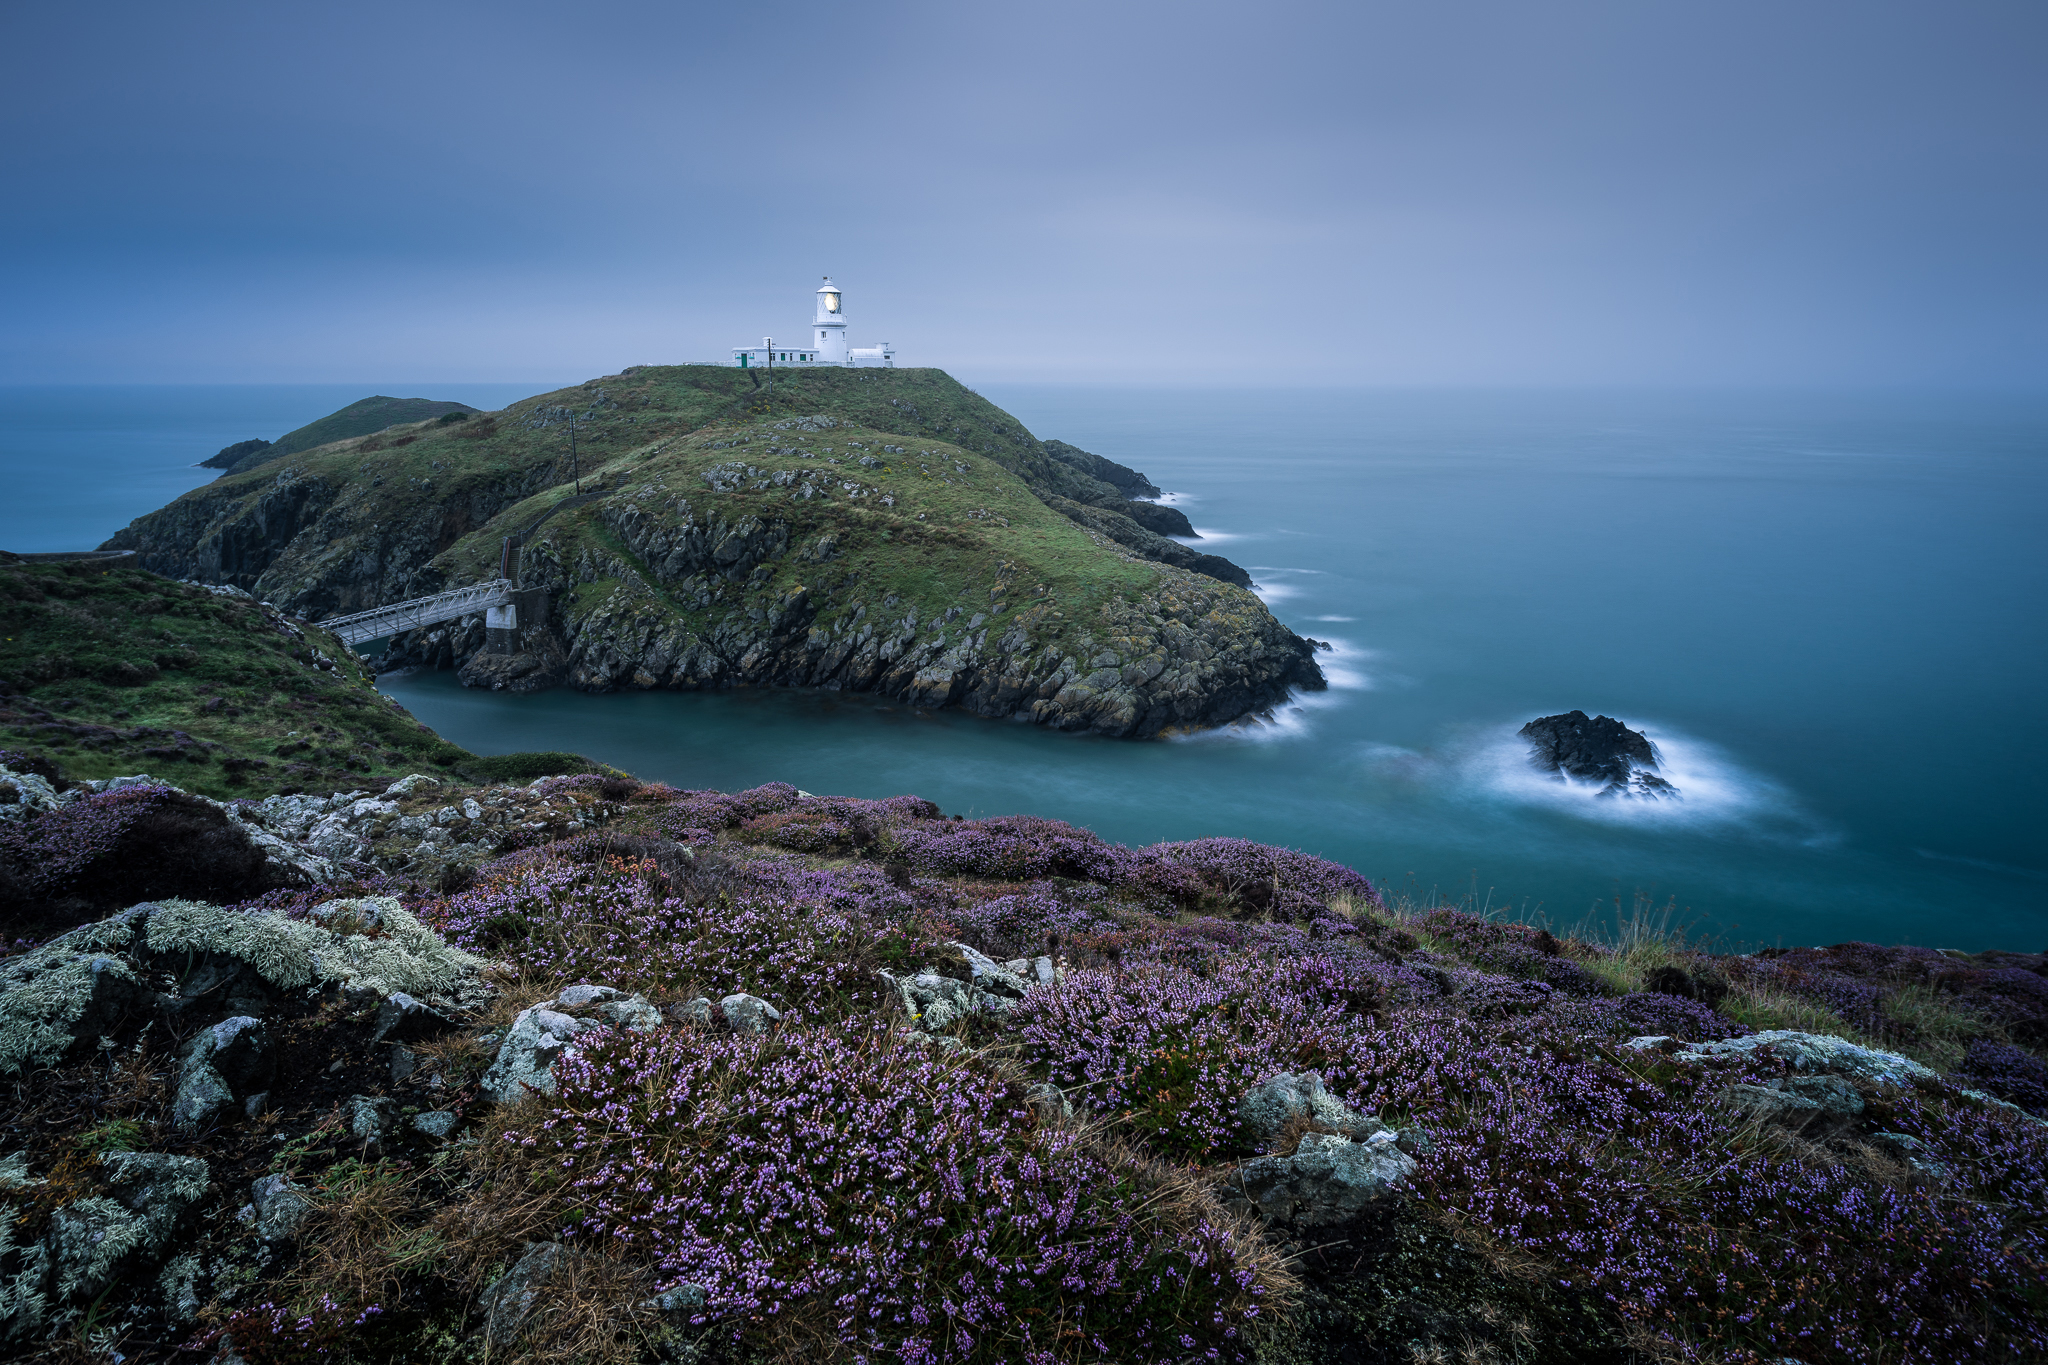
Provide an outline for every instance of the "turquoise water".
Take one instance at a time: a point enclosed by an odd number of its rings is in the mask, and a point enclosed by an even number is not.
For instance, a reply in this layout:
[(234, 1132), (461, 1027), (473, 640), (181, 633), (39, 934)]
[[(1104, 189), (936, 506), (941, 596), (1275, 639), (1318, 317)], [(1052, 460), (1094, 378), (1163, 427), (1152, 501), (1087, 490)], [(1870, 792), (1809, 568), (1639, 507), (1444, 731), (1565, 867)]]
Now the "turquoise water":
[[(567, 747), (678, 785), (734, 788), (771, 780), (868, 797), (914, 791), (970, 815), (1027, 811), (1064, 818), (1126, 843), (1224, 833), (1307, 848), (1418, 894), (1465, 895), (1566, 928), (1641, 893), (1678, 902), (1681, 918), (1742, 943), (1821, 943), (1853, 938), (2037, 950), (2048, 942), (2048, 801), (2039, 788), (2048, 741), (2038, 702), (2047, 668), (2048, 399), (2019, 397), (1784, 394), (1242, 392), (994, 385), (982, 390), (1033, 429), (1140, 467), (1176, 496), (1211, 548), (1248, 566), (1280, 618), (1336, 648), (1324, 658), (1334, 686), (1248, 729), (1171, 742), (1129, 743), (1043, 733), (1022, 725), (800, 692), (513, 697), (465, 692), (446, 673), (387, 677), (385, 688), (453, 740), (484, 752)], [(1653, 736), (1684, 799), (1655, 807), (1602, 801), (1531, 775), (1512, 732), (1530, 717), (1576, 707), (1616, 715)], [(166, 478), (161, 438), (95, 437), (96, 459)], [(257, 390), (192, 390), (180, 412), (252, 402)], [(38, 518), (13, 502), (0, 518), (0, 544), (15, 548)], [(249, 432), (223, 415), (199, 455)], [(109, 500), (99, 535), (133, 516)], [(10, 431), (0, 457), (13, 470), (22, 451)]]

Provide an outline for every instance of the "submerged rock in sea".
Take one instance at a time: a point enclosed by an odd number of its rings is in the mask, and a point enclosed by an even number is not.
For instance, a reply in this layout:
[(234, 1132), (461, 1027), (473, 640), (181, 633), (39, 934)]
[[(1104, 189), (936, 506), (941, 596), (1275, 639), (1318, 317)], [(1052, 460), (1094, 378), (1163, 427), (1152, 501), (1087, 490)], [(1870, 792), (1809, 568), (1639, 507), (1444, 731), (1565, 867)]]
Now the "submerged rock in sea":
[(1582, 711), (1576, 711), (1532, 720), (1518, 732), (1533, 745), (1531, 760), (1538, 769), (1564, 778), (1604, 784), (1601, 795), (1654, 799), (1679, 797), (1679, 789), (1655, 772), (1658, 757), (1645, 735), (1608, 716), (1590, 717)]

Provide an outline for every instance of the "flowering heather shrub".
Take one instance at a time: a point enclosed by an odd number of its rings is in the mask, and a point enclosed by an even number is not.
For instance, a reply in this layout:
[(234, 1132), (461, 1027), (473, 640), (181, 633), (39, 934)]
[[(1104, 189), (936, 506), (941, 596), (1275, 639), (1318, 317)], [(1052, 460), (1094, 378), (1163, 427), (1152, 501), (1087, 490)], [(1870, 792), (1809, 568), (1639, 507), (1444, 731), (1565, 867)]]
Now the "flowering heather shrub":
[(69, 886), (88, 866), (114, 852), (135, 824), (182, 793), (170, 786), (136, 786), (89, 796), (37, 818), (0, 825), (0, 852), (18, 858), (28, 873), (32, 888), (47, 894)]
[(1962, 1063), (1951, 1075), (1961, 1083), (1987, 1092), (2040, 1116), (2048, 1117), (2048, 1066), (2039, 1057), (2020, 1048), (1980, 1039), (1971, 1044)]
[(1087, 1154), (1072, 1134), (1040, 1127), (1017, 1086), (933, 1057), (925, 1048), (888, 1035), (798, 1031), (757, 1039), (680, 1034), (604, 1036), (559, 1069), (560, 1092), (536, 1127), (505, 1135), (540, 1157), (583, 1216), (583, 1230), (630, 1244), (654, 1260), (665, 1282), (702, 1285), (708, 1303), (697, 1320), (735, 1325), (810, 1309), (858, 1361), (1165, 1361), (1244, 1359), (1239, 1328), (1255, 1315), (1262, 1291), (1228, 1231), (1196, 1218), (1169, 1225), (1128, 1177)]
[[(472, 886), (421, 916), (452, 944), (550, 979), (597, 982), (672, 993), (699, 992), (716, 998), (734, 992), (754, 993), (787, 1009), (873, 1009), (883, 1001), (882, 990), (871, 970), (858, 964), (864, 956), (886, 955), (901, 932), (869, 916), (771, 900), (720, 896), (711, 904), (693, 905), (650, 889), (657, 871), (647, 862), (613, 858), (592, 864), (538, 854), (503, 860)], [(825, 903), (833, 889), (828, 880), (815, 899)]]
[(1742, 972), (1747, 979), (1786, 991), (1827, 1008), (1852, 1026), (1874, 1034), (1883, 1032), (1884, 1020), (1880, 1009), (1881, 989), (1876, 985), (1861, 981), (1836, 971), (1796, 959), (1776, 958), (1753, 960)]
[(992, 880), (1026, 881), (1058, 876), (1113, 884), (1129, 858), (1129, 851), (1103, 842), (1098, 836), (1062, 822), (1027, 815), (933, 826), (909, 825), (894, 831), (895, 851), (915, 868), (929, 875), (969, 876)]
[[(1356, 904), (1379, 907), (1383, 901), (1368, 880), (1348, 867), (1298, 851), (1231, 838), (1208, 838), (1185, 842), (1161, 844), (1138, 852), (1140, 859), (1151, 854), (1169, 868), (1193, 873), (1208, 887), (1234, 897), (1257, 885), (1278, 885), (1278, 903), (1274, 908), (1276, 917), (1305, 918), (1324, 913), (1329, 900), (1347, 896)], [(1133, 878), (1166, 889), (1172, 884), (1164, 870), (1149, 878), (1146, 869)]]
[(1076, 936), (1114, 933), (1123, 927), (1098, 899), (1086, 898), (1047, 882), (1036, 882), (1022, 893), (999, 897), (947, 912), (944, 917), (954, 936), (1000, 960), (1051, 953), (1054, 939), (1069, 940)]
[(742, 837), (753, 841), (770, 843), (804, 853), (851, 851), (856, 845), (854, 827), (818, 812), (792, 810), (770, 813), (747, 820), (741, 827)]
[(212, 803), (170, 787), (148, 785), (91, 795), (32, 819), (0, 824), (0, 862), (13, 865), (29, 896), (74, 898), (105, 910), (152, 898), (183, 896), (217, 901), (243, 899), (273, 885), (263, 853)]
[(1432, 982), (1409, 969), (1360, 956), (1306, 953), (1269, 959), (1243, 954), (1219, 963), (1208, 976), (1161, 963), (1120, 971), (1078, 970), (1063, 982), (1031, 992), (1008, 1016), (1026, 1063), (1040, 1068), (1076, 1105), (1125, 1120), (1131, 1133), (1163, 1156), (1206, 1159), (1247, 1150), (1235, 1109), (1244, 1091), (1277, 1072), (1315, 1067), (1340, 1080), (1357, 1038), (1377, 1031), (1376, 1013), (1391, 999), (1428, 999), (1436, 993)]
[(250, 1365), (312, 1365), (316, 1362), (347, 1359), (353, 1355), (354, 1335), (384, 1311), (375, 1304), (357, 1311), (344, 1307), (323, 1293), (319, 1302), (300, 1315), (268, 1302), (233, 1313), (221, 1328), (194, 1343), (190, 1349), (204, 1350), (225, 1340)]
[(1135, 973), (1079, 970), (1057, 985), (1031, 992), (1008, 1016), (1027, 1057), (1079, 1107), (1127, 1118), (1132, 1134), (1163, 1155), (1192, 1159), (1241, 1147), (1236, 1100), (1263, 1076), (1285, 1070), (1247, 1045), (1239, 1019), (1235, 983), (1207, 980), (1180, 969), (1164, 968)]
[(1617, 999), (1586, 1000), (1572, 1008), (1565, 1017), (1591, 1035), (1624, 1039), (1643, 1036), (1667, 1036), (1687, 1042), (1713, 1041), (1749, 1035), (1753, 1030), (1727, 1017), (1702, 1002), (1658, 992), (1628, 994)]
[[(1564, 954), (1567, 947), (1546, 930), (1517, 923), (1490, 919), (1467, 911), (1439, 907), (1420, 917), (1413, 926), (1461, 957), (1487, 970), (1542, 983), (1569, 996), (1596, 997), (1614, 993), (1607, 981)], [(1572, 945), (1584, 951), (1591, 945)]]
[(796, 805), (799, 799), (798, 789), (786, 783), (772, 783), (736, 794), (694, 790), (682, 792), (671, 804), (663, 822), (665, 830), (692, 829), (722, 830), (734, 828), (751, 818)]

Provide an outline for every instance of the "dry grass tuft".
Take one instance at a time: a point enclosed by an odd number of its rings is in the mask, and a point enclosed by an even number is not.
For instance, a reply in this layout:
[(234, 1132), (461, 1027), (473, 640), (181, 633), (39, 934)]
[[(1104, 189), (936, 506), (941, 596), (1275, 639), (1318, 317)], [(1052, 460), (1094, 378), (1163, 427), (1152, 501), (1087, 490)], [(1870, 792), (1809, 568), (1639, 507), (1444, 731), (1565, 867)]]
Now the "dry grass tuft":
[(1487, 1230), (1475, 1224), (1461, 1210), (1434, 1204), (1417, 1205), (1425, 1216), (1492, 1270), (1505, 1278), (1534, 1282), (1553, 1281), (1557, 1278), (1557, 1267), (1552, 1261), (1525, 1247), (1504, 1241)]

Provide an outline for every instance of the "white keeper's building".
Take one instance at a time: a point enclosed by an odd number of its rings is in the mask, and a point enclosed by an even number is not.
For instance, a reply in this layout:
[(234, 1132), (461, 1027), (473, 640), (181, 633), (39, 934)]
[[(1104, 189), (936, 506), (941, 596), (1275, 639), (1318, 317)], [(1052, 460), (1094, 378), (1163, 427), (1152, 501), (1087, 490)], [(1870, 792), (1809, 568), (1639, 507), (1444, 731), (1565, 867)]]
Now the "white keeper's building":
[(893, 349), (887, 341), (870, 348), (848, 348), (842, 291), (827, 277), (817, 293), (811, 339), (794, 344), (776, 344), (772, 338), (765, 338), (759, 347), (736, 348), (732, 351), (735, 367), (764, 369), (779, 366), (893, 367)]

